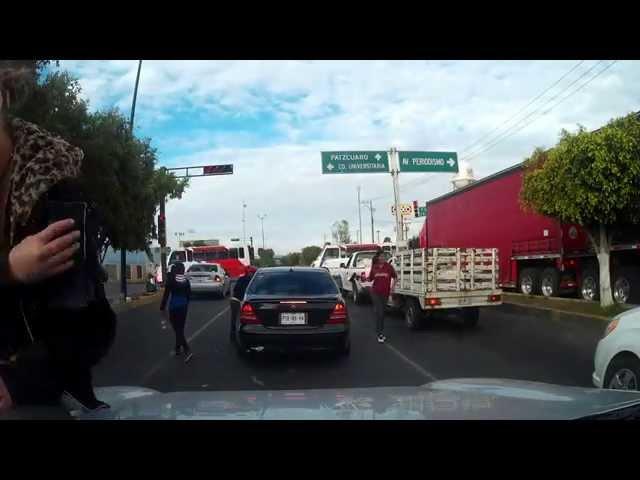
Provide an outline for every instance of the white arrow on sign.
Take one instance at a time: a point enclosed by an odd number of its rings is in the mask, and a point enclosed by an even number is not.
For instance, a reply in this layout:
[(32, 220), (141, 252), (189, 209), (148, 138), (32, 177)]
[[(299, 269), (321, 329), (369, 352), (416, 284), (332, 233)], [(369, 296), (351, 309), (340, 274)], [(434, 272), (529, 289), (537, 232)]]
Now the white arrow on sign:
[(455, 165), (455, 160), (452, 159), (454, 158), (450, 158), (447, 163), (448, 163), (450, 167), (454, 167), (452, 166)]
[(331, 171), (335, 168), (332, 164), (328, 164), (326, 168), (327, 168), (327, 170)]
[(374, 158), (378, 161), (380, 161), (381, 157), (382, 158), (380, 154), (378, 154), (380, 153), (376, 154)]

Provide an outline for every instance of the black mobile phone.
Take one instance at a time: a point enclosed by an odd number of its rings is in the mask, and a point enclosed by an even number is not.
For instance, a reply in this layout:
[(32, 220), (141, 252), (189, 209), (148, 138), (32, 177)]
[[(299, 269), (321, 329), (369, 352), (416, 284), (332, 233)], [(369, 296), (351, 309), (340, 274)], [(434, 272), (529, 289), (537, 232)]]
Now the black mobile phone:
[(47, 207), (48, 225), (58, 221), (71, 218), (75, 223), (73, 230), (80, 230), (80, 236), (78, 240), (80, 247), (72, 258), (74, 264), (73, 268), (62, 274), (51, 278), (47, 283), (48, 303), (50, 308), (78, 309), (86, 307), (93, 297), (91, 286), (86, 268), (87, 253), (86, 220), (88, 205), (84, 202), (69, 202), (49, 201)]
[(78, 240), (80, 247), (72, 258), (74, 262), (74, 267), (77, 267), (86, 261), (87, 256), (86, 251), (86, 224), (87, 204), (84, 202), (70, 202), (50, 201), (48, 204), (48, 223), (49, 225), (58, 221), (71, 218), (75, 222), (73, 230), (80, 230), (80, 236)]

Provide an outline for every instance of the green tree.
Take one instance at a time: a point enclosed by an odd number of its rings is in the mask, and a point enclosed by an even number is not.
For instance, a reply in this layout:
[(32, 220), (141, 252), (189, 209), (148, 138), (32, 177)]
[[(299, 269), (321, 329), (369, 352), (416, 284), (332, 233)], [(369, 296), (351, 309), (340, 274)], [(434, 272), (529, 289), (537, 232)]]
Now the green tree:
[(298, 252), (292, 252), (283, 257), (282, 261), (282, 265), (285, 266), (299, 266), (301, 261), (301, 254)]
[(271, 249), (266, 249), (258, 248), (258, 259), (256, 259), (256, 263), (258, 267), (273, 267), (275, 264), (274, 255), (275, 257), (275, 252)]
[(550, 150), (536, 149), (527, 161), (520, 201), (527, 208), (567, 223), (575, 223), (583, 226), (597, 255), (599, 267), (600, 301), (602, 307), (613, 305), (610, 270), (610, 246), (618, 228), (625, 224), (637, 224), (640, 220), (640, 121), (633, 115), (611, 120), (605, 127), (593, 132), (588, 132), (581, 126), (575, 134), (562, 130), (557, 146)]
[(301, 254), (301, 264), (307, 266), (311, 264), (317, 257), (321, 253), (322, 249), (317, 246), (307, 246), (302, 249)]
[(349, 230), (349, 223), (345, 220), (335, 221), (332, 227), (332, 237), (335, 243), (346, 244), (351, 243), (350, 231)]
[(176, 178), (157, 166), (157, 154), (149, 139), (139, 139), (131, 134), (127, 118), (116, 109), (90, 113), (87, 102), (82, 99), (79, 82), (66, 72), (55, 71), (44, 74), (43, 64), (34, 64), (34, 77), (38, 82), (26, 81), (29, 91), (12, 109), (12, 113), (25, 120), (35, 123), (81, 148), (85, 154), (81, 180), (103, 216), (104, 227), (100, 234), (99, 239), (104, 254), (108, 246), (130, 250), (144, 250), (153, 238), (157, 238), (155, 214), (162, 198), (180, 198), (188, 182)]

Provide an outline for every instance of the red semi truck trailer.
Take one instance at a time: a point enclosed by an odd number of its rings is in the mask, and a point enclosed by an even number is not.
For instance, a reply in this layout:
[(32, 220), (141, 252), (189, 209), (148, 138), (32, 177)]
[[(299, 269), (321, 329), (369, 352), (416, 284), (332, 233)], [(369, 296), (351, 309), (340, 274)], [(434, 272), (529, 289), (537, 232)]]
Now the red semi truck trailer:
[[(420, 236), (420, 247), (479, 248), (498, 248), (500, 261), (500, 287), (512, 288), (527, 294), (553, 296), (577, 294), (587, 300), (597, 300), (599, 292), (598, 262), (585, 231), (578, 225), (561, 223), (551, 218), (524, 211), (519, 198), (524, 170), (523, 164), (519, 164), (427, 202), (427, 217)], [(632, 225), (624, 228), (614, 237), (611, 258), (612, 286), (615, 300), (620, 303), (640, 303), (640, 225)]]

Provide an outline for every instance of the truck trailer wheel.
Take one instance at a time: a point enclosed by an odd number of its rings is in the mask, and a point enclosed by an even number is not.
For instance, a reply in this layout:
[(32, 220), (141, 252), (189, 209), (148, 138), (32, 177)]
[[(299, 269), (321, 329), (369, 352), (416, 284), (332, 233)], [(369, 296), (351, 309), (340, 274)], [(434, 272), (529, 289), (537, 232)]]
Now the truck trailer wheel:
[(638, 289), (640, 288), (639, 275), (634, 273), (631, 269), (621, 268), (619, 272), (617, 272), (612, 286), (613, 288), (613, 296), (616, 303), (620, 304), (633, 303), (638, 295)]
[(535, 295), (539, 294), (539, 276), (539, 270), (535, 268), (524, 268), (520, 273), (518, 283), (520, 292), (526, 295)]
[(411, 330), (417, 330), (421, 328), (423, 324), (423, 319), (424, 315), (417, 300), (411, 298), (407, 300), (405, 307), (405, 322), (407, 326)]
[(543, 270), (542, 275), (540, 281), (540, 289), (543, 296), (548, 297), (554, 297), (558, 295), (559, 289), (559, 274), (556, 268), (550, 267)]
[(472, 328), (476, 327), (479, 321), (480, 311), (478, 307), (469, 307), (463, 309), (463, 319), (465, 327)]
[(598, 274), (596, 269), (592, 267), (588, 267), (582, 272), (582, 276), (580, 288), (580, 292), (583, 299), (591, 301), (595, 301), (599, 300), (599, 279)]

